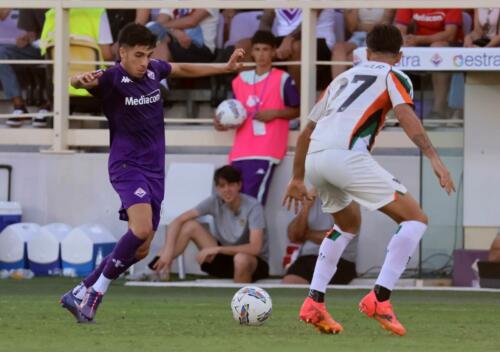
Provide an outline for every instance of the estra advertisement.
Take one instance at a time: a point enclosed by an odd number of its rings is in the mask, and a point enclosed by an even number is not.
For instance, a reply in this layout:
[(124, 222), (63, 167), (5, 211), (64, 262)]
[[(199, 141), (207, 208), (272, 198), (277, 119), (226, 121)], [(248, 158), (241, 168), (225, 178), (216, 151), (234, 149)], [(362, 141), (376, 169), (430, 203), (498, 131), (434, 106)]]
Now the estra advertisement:
[[(406, 47), (402, 48), (403, 56), (399, 64), (396, 66), (402, 70), (415, 71), (500, 71), (500, 48), (432, 48)], [(357, 48), (353, 54), (354, 65), (366, 59), (366, 48)]]

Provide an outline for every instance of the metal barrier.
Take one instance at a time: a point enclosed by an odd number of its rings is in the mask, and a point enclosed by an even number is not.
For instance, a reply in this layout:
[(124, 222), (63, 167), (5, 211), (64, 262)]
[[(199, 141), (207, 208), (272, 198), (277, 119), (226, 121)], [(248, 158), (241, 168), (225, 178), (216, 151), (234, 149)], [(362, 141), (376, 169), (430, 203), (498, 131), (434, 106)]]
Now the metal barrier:
[[(55, 50), (54, 56), (57, 60), (2, 60), (0, 63), (21, 64), (42, 64), (53, 65), (54, 77), (53, 111), (48, 115), (53, 117), (53, 129), (14, 129), (0, 128), (0, 145), (48, 145), (51, 152), (68, 152), (71, 147), (92, 146), (106, 146), (109, 142), (109, 132), (103, 129), (81, 129), (69, 127), (69, 120), (87, 120), (102, 121), (103, 117), (69, 115), (69, 97), (67, 88), (69, 60), (68, 13), (69, 8), (91, 8), (95, 7), (137, 9), (137, 0), (46, 0), (42, 2), (37, 0), (25, 0), (21, 1), (0, 0), (0, 8), (54, 8), (56, 13)], [(308, 112), (312, 107), (316, 99), (316, 78), (315, 71), (317, 65), (347, 64), (343, 62), (316, 61), (315, 55), (316, 51), (315, 28), (317, 11), (326, 8), (349, 8), (467, 8), (492, 7), (498, 6), (497, 0), (464, 0), (460, 1), (440, 0), (429, 3), (418, 0), (330, 0), (291, 1), (277, 0), (238, 0), (229, 2), (222, 0), (201, 1), (197, 0), (143, 0), (140, 4), (141, 8), (181, 7), (186, 8), (201, 8), (209, 6), (215, 8), (253, 8), (257, 9), (274, 8), (302, 8), (302, 36), (301, 47), (302, 57), (300, 62), (287, 62), (280, 65), (301, 65), (301, 121), (305, 121)], [(221, 133), (202, 125), (196, 125), (189, 128), (179, 129), (167, 126), (166, 133), (168, 146), (229, 146), (232, 142), (232, 132)], [(390, 131), (391, 136), (384, 132), (381, 135), (379, 144), (395, 147), (412, 147), (411, 143), (403, 138), (394, 138), (394, 134), (402, 134), (402, 132)], [(438, 148), (441, 144), (461, 147), (461, 131), (447, 135), (444, 142), (436, 140)], [(210, 124), (211, 119), (167, 119), (166, 123)], [(290, 132), (289, 146), (294, 146), (298, 132)], [(8, 114), (0, 114), (0, 120), (13, 116)]]

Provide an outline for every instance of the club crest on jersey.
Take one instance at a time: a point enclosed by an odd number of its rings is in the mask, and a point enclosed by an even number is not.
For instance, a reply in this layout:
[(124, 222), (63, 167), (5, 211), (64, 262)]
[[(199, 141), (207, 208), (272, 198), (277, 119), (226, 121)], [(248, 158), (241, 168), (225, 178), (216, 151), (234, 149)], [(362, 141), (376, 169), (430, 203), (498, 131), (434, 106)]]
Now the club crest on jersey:
[(145, 190), (140, 187), (133, 193), (140, 198), (142, 198), (148, 193)]
[(132, 81), (129, 77), (125, 76), (123, 76), (121, 80), (121, 83), (131, 83)]
[(150, 79), (154, 80), (155, 78), (155, 73), (153, 71), (149, 70), (147, 70), (147, 77)]

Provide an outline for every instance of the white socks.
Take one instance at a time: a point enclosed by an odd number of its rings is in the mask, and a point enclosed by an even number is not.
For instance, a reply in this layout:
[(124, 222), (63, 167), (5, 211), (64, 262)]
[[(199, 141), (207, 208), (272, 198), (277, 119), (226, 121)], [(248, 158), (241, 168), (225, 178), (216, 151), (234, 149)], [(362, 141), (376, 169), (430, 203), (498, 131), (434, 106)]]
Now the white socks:
[(376, 285), (382, 286), (390, 290), (394, 289), (396, 283), (404, 271), (412, 255), (416, 249), (420, 240), (425, 232), (428, 225), (418, 221), (405, 221), (400, 223), (400, 226), (397, 231), (388, 244), (386, 258), (376, 282)]
[(337, 265), (343, 252), (349, 243), (356, 235), (342, 231), (337, 225), (334, 225), (332, 231), (325, 237), (320, 246), (319, 253), (314, 272), (310, 287), (311, 290), (315, 290), (324, 293), (326, 292), (326, 288), (337, 270)]
[(82, 300), (87, 290), (87, 289), (83, 283), (83, 282), (79, 283), (72, 291), (73, 296), (74, 296), (79, 299)]
[(94, 284), (92, 287), (94, 290), (102, 294), (105, 294), (110, 284), (113, 280), (105, 277), (104, 274), (101, 274), (98, 279)]
[[(106, 278), (102, 273), (92, 287), (94, 290), (100, 293), (104, 294), (107, 290), (110, 284), (113, 280)], [(80, 282), (72, 291), (72, 294), (77, 298), (81, 300), (83, 299), (87, 289), (83, 283), (84, 282)]]

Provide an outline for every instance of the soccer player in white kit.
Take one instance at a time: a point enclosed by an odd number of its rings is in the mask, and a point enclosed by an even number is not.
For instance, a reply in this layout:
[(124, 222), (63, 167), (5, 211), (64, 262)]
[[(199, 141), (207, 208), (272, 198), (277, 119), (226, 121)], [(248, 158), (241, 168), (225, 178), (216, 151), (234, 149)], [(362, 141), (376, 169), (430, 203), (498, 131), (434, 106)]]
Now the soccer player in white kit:
[(402, 37), (398, 29), (391, 25), (377, 25), (367, 36), (367, 60), (338, 76), (329, 86), (323, 97), (314, 107), (308, 116), (309, 122), (300, 135), (297, 144), (292, 176), (283, 202), (289, 209), (292, 205), (296, 210), (307, 195), (304, 179), (305, 175), (318, 190), (324, 212), (333, 214), (335, 225), (322, 242), (309, 293), (300, 311), (299, 318), (324, 333), (340, 333), (344, 328), (332, 318), (325, 307), (324, 298), (326, 287), (335, 273), (338, 261), (349, 242), (359, 233), (361, 218), (359, 205), (383, 212), (400, 225), (388, 245), (386, 257), (373, 290), (360, 301), (359, 308), (362, 313), (377, 320), (383, 328), (402, 336), (407, 332), (395, 315), (389, 300), (390, 295), (416, 248), (427, 227), (427, 216), (402, 184), (374, 160), (370, 153), (376, 136), (384, 124), (386, 113), (392, 108), (403, 130), (429, 160), (442, 188), (449, 194), (456, 190), (449, 172), (438, 155), (412, 108), (412, 84), (407, 76), (393, 67), (401, 58)]

